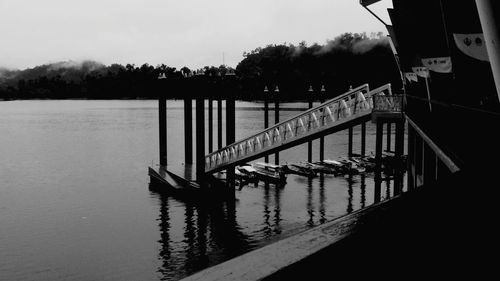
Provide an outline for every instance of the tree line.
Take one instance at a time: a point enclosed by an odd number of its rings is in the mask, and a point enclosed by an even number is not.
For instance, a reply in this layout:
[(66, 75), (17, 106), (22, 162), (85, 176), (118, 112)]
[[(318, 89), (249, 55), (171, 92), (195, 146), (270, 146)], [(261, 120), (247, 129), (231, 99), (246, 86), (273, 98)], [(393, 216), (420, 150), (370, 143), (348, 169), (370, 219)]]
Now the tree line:
[(235, 69), (224, 65), (216, 66), (206, 66), (202, 69), (192, 70), (185, 66), (179, 69), (164, 64), (153, 66), (146, 63), (140, 66), (132, 64), (114, 64), (107, 66), (94, 61), (72, 62), (63, 62), (43, 65), (23, 70), (9, 70), (0, 68), (0, 99), (62, 99), (77, 98), (100, 99), (137, 98), (155, 98), (159, 95), (164, 95), (168, 98), (181, 98), (187, 95), (194, 97), (201, 95), (217, 98), (231, 96), (241, 99), (258, 99), (269, 98), (263, 90), (267, 86), (272, 93), (277, 85), (282, 93), (286, 93), (286, 99), (299, 100), (307, 98), (308, 89), (312, 86), (316, 93), (324, 85), (327, 97), (314, 97), (324, 98), (344, 92), (351, 86), (367, 83), (374, 87), (390, 82), (398, 89), (401, 84), (400, 75), (388, 40), (381, 34), (345, 33), (323, 43), (308, 46), (306, 42), (302, 42), (297, 45), (284, 43), (260, 47), (243, 54), (244, 58), (238, 64)]

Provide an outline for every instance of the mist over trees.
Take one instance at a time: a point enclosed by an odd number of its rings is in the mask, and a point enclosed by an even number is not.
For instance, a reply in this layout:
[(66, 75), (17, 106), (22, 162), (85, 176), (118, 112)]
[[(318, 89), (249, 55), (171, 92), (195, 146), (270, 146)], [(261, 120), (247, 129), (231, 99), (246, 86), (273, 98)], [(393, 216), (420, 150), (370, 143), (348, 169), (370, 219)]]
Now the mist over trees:
[[(227, 66), (206, 66), (202, 69), (192, 70), (185, 66), (179, 69), (163, 64), (155, 66), (145, 64), (138, 66), (131, 64), (122, 65), (114, 64), (107, 66), (94, 61), (72, 62), (62, 62), (38, 66), (23, 70), (11, 70), (0, 67), (0, 99), (61, 99), (76, 98), (99, 99), (135, 98), (155, 98), (160, 92), (170, 98), (183, 98), (188, 91), (190, 96), (203, 95), (214, 97), (230, 95), (246, 99), (263, 99), (263, 90), (265, 85), (272, 89), (278, 85), (282, 93), (286, 93), (287, 99), (305, 99), (310, 85), (317, 91), (324, 84), (329, 97), (343, 92), (351, 86), (369, 83), (372, 88), (387, 83), (392, 83), (397, 90), (401, 87), (400, 75), (388, 41), (381, 33), (368, 36), (364, 33), (345, 33), (331, 40), (327, 40), (323, 45), (315, 43), (309, 46), (305, 41), (297, 45), (289, 44), (269, 45), (244, 53), (244, 59), (233, 69)], [(157, 77), (166, 77), (161, 80)]]

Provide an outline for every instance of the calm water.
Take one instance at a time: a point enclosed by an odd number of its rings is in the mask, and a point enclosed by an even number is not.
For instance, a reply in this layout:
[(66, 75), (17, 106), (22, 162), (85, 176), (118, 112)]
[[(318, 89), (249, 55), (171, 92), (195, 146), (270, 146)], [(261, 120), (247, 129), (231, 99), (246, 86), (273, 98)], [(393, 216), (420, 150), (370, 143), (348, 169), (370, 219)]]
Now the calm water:
[[(179, 201), (150, 191), (147, 167), (157, 162), (158, 140), (157, 100), (100, 101), (72, 101), (0, 101), (0, 280), (176, 280), (209, 266), (291, 235), (373, 203), (373, 176), (354, 176), (351, 180), (341, 177), (327, 176), (310, 180), (299, 176), (289, 175), (287, 184), (283, 189), (272, 186), (245, 187), (235, 192), (237, 200), (234, 204), (224, 203), (201, 205)], [(183, 123), (182, 101), (168, 101), (168, 163), (183, 162)], [(237, 102), (237, 139), (248, 135), (263, 127), (262, 103)], [(336, 158), (347, 154), (347, 132), (340, 132), (325, 138), (325, 158)], [(303, 145), (280, 153), (281, 162), (292, 162), (307, 159), (307, 145)], [(374, 125), (367, 123), (367, 152), (374, 151)], [(283, 104), (282, 107), (298, 109), (282, 111), (281, 120), (296, 113), (307, 104)], [(392, 190), (383, 183), (382, 198), (391, 197)], [(359, 151), (359, 125), (355, 130), (355, 151)]]

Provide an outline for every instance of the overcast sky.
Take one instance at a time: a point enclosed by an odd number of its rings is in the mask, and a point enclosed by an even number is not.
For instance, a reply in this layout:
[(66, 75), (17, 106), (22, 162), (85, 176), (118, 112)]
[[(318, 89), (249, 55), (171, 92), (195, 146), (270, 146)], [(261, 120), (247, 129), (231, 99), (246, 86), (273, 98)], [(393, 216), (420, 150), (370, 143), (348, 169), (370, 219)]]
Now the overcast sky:
[[(171, 66), (197, 68), (207, 65), (219, 65), (223, 63), (233, 67), (243, 58), (242, 53), (268, 44), (291, 43), (296, 44), (303, 40), (310, 44), (316, 42), (321, 44), (344, 32), (386, 32), (384, 26), (359, 4), (358, 0), (153, 0), (0, 0), (0, 66), (23, 69), (50, 62), (91, 59), (108, 65), (112, 63), (132, 63), (139, 65), (146, 63), (154, 65), (164, 63)], [(369, 7), (388, 23), (387, 9), (392, 1), (384, 0)]]

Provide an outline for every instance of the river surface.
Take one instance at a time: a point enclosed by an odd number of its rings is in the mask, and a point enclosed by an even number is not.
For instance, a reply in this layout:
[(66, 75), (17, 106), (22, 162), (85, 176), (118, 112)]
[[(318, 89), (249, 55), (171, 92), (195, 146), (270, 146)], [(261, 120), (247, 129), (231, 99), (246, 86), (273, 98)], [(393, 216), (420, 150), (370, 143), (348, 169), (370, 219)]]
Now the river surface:
[[(311, 179), (289, 174), (285, 188), (277, 188), (272, 185), (247, 186), (236, 192), (236, 203), (198, 204), (179, 200), (150, 191), (147, 169), (158, 162), (158, 119), (157, 100), (110, 100), (102, 101), (82, 100), (0, 101), (0, 280), (177, 280), (205, 268), (372, 204), (374, 200), (374, 188), (373, 175), (357, 176), (350, 178), (327, 176)], [(168, 101), (168, 163), (183, 163), (183, 101)], [(236, 139), (249, 135), (263, 128), (263, 103), (236, 102)], [(325, 137), (325, 158), (335, 159), (347, 154), (347, 130)], [(281, 152), (280, 159), (281, 163), (307, 160), (307, 144)], [(294, 115), (308, 106), (304, 103), (282, 103), (281, 120)], [(367, 122), (367, 153), (374, 151), (375, 129), (373, 124)], [(354, 128), (354, 151), (359, 153), (360, 125)], [(382, 199), (392, 196), (391, 182), (382, 184)], [(318, 142), (314, 141), (314, 161), (318, 158)], [(272, 112), (270, 122), (275, 119)]]

